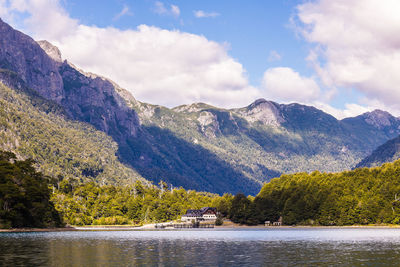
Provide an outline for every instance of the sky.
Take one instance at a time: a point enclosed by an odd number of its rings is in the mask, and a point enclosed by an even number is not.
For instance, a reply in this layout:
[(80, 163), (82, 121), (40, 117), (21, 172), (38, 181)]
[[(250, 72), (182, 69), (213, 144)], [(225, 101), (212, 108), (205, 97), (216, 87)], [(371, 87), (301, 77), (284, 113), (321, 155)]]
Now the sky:
[(93, 72), (109, 78), (131, 92), (139, 101), (171, 107), (198, 102), (205, 102), (219, 107), (230, 108), (247, 106), (259, 97), (285, 104), (294, 102), (315, 106), (340, 119), (376, 109), (386, 110), (399, 117), (400, 114), (400, 51), (400, 0), (255, 0), (249, 1), (229, 0), (178, 0), (174, 1), (134, 0), (84, 0), (0, 0), (0, 16), (5, 22), (39, 40), (46, 39), (58, 47), (63, 57), (85, 71)]

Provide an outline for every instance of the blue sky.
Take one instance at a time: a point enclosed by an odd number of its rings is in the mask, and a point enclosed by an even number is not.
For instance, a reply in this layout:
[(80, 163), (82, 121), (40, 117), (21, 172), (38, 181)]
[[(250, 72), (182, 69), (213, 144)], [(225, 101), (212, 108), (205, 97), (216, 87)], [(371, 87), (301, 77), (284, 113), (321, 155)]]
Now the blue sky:
[(400, 66), (400, 50), (398, 33), (400, 29), (400, 2), (396, 0), (307, 0), (229, 1), (193, 0), (170, 1), (138, 0), (133, 1), (115, 0), (104, 1), (50, 0), (8, 0), (0, 3), (0, 15), (6, 22), (38, 39), (47, 39), (59, 47), (64, 57), (81, 68), (110, 78), (131, 92), (138, 100), (170, 107), (197, 102), (204, 102), (227, 108), (247, 105), (261, 97), (282, 103), (297, 102), (315, 106), (339, 118), (356, 115), (379, 107), (400, 116), (400, 76), (396, 73)]
[[(256, 84), (260, 83), (263, 74), (266, 68), (283, 65), (292, 67), (305, 74), (311, 74), (311, 70), (306, 66), (304, 59), (308, 54), (307, 45), (301, 38), (296, 36), (290, 26), (289, 18), (294, 14), (295, 6), (302, 1), (289, 0), (279, 1), (270, 0), (266, 1), (253, 1), (248, 5), (243, 5), (243, 1), (236, 0), (232, 1), (217, 1), (213, 0), (197, 1), (177, 1), (163, 2), (166, 7), (172, 4), (177, 5), (180, 10), (180, 16), (160, 15), (154, 12), (154, 1), (97, 1), (93, 0), (81, 1), (72, 0), (63, 2), (66, 8), (73, 18), (77, 18), (84, 24), (105, 27), (111, 26), (121, 29), (135, 28), (139, 25), (143, 24), (156, 26), (164, 29), (175, 30), (203, 35), (208, 39), (221, 43), (228, 42), (230, 47), (229, 54), (243, 64), (248, 73), (251, 83)], [(214, 17), (198, 19), (193, 15), (196, 10), (219, 13)], [(268, 60), (271, 51), (277, 51), (281, 56), (281, 60), (272, 61)], [(116, 19), (114, 18), (126, 7), (130, 8), (128, 14)]]

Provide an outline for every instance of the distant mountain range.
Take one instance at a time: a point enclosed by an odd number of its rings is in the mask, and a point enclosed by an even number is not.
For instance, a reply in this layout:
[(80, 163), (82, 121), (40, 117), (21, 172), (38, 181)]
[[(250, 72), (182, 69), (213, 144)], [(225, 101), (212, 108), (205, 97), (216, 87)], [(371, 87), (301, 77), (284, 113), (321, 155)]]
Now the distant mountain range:
[(392, 162), (397, 160), (400, 159), (400, 136), (397, 137), (388, 141), (374, 150), (370, 155), (365, 158), (358, 164), (357, 164), (356, 168), (363, 167), (376, 167), (388, 162)]
[(339, 120), (313, 107), (297, 104), (284, 105), (261, 99), (244, 108), (230, 109), (217, 108), (203, 103), (179, 106), (171, 109), (138, 101), (127, 91), (108, 79), (95, 74), (83, 72), (68, 61), (63, 61), (59, 50), (47, 41), (36, 41), (0, 20), (0, 79), (3, 84), (0, 88), (0, 108), (2, 122), (0, 130), (0, 148), (12, 151), (22, 158), (31, 157), (37, 160), (38, 167), (47, 174), (65, 179), (84, 181), (90, 180), (102, 183), (129, 183), (137, 179), (150, 180), (156, 183), (162, 180), (173, 185), (203, 191), (254, 194), (258, 192), (262, 183), (283, 173), (288, 173), (318, 170), (323, 171), (340, 171), (353, 168), (362, 159), (371, 153), (375, 148), (400, 134), (400, 119), (380, 110), (366, 113), (356, 117)]

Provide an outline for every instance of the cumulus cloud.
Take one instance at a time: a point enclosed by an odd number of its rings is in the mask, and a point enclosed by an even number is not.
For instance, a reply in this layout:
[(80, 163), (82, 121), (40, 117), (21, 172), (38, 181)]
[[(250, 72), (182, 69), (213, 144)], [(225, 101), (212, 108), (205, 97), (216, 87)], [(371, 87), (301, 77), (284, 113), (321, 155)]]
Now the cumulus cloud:
[(297, 29), (306, 40), (314, 45), (308, 58), (323, 82), (327, 86), (354, 88), (366, 95), (372, 101), (376, 101), (393, 110), (400, 110), (400, 76), (398, 72), (400, 68), (400, 18), (400, 0), (338, 0), (334, 1), (328, 0), (319, 0), (297, 6)]
[(284, 67), (279, 67), (277, 68), (271, 68), (266, 71), (263, 76), (262, 86), (264, 90), (267, 97), (271, 99), (275, 99), (279, 101), (288, 102), (288, 101), (292, 102), (295, 101), (303, 103), (309, 103), (319, 98), (320, 96), (320, 89), (314, 78), (304, 77), (290, 68)]
[[(58, 1), (52, 0), (23, 1), (25, 5), (22, 11), (29, 13), (22, 30), (32, 33), (36, 39), (46, 39), (59, 47), (65, 59), (67, 59), (82, 69), (108, 77), (127, 89), (139, 100), (168, 106), (172, 106), (200, 101), (226, 107), (234, 107), (246, 105), (261, 96), (257, 89), (249, 85), (245, 70), (242, 65), (228, 54), (226, 45), (210, 41), (203, 36), (177, 31), (170, 31), (151, 26), (141, 25), (135, 29), (121, 30), (111, 27), (104, 28), (84, 25), (71, 18), (60, 5)], [(21, 12), (15, 8), (9, 7), (11, 12)]]
[(206, 12), (202, 10), (198, 10), (194, 11), (194, 16), (197, 18), (204, 18), (211, 17), (211, 18), (219, 16), (220, 14), (216, 12)]
[(180, 13), (180, 10), (178, 6), (170, 4), (170, 8), (165, 7), (164, 3), (159, 1), (156, 1), (155, 3), (154, 12), (161, 15), (171, 15), (175, 17), (179, 17)]
[[(59, 39), (66, 35), (73, 34), (74, 30), (78, 25), (78, 21), (69, 17), (66, 11), (61, 6), (57, 0), (20, 0), (6, 1), (0, 1), (0, 10), (7, 12), (7, 16), (3, 17), (6, 19), (11, 18), (9, 22), (15, 26), (23, 27), (30, 34), (42, 32), (46, 33), (46, 35), (51, 36), (55, 39)], [(24, 15), (23, 24), (16, 20), (21, 18), (21, 15)], [(27, 17), (26, 14), (30, 14)]]

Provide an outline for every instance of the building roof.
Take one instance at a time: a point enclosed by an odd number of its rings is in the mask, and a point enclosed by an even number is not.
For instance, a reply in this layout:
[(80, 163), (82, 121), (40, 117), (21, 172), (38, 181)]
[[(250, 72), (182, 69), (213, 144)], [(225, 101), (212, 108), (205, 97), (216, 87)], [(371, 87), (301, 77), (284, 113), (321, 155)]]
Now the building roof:
[(193, 217), (200, 217), (205, 213), (208, 211), (213, 211), (211, 212), (216, 213), (216, 208), (210, 207), (204, 207), (199, 210), (193, 209), (188, 209), (185, 215), (182, 216)]

